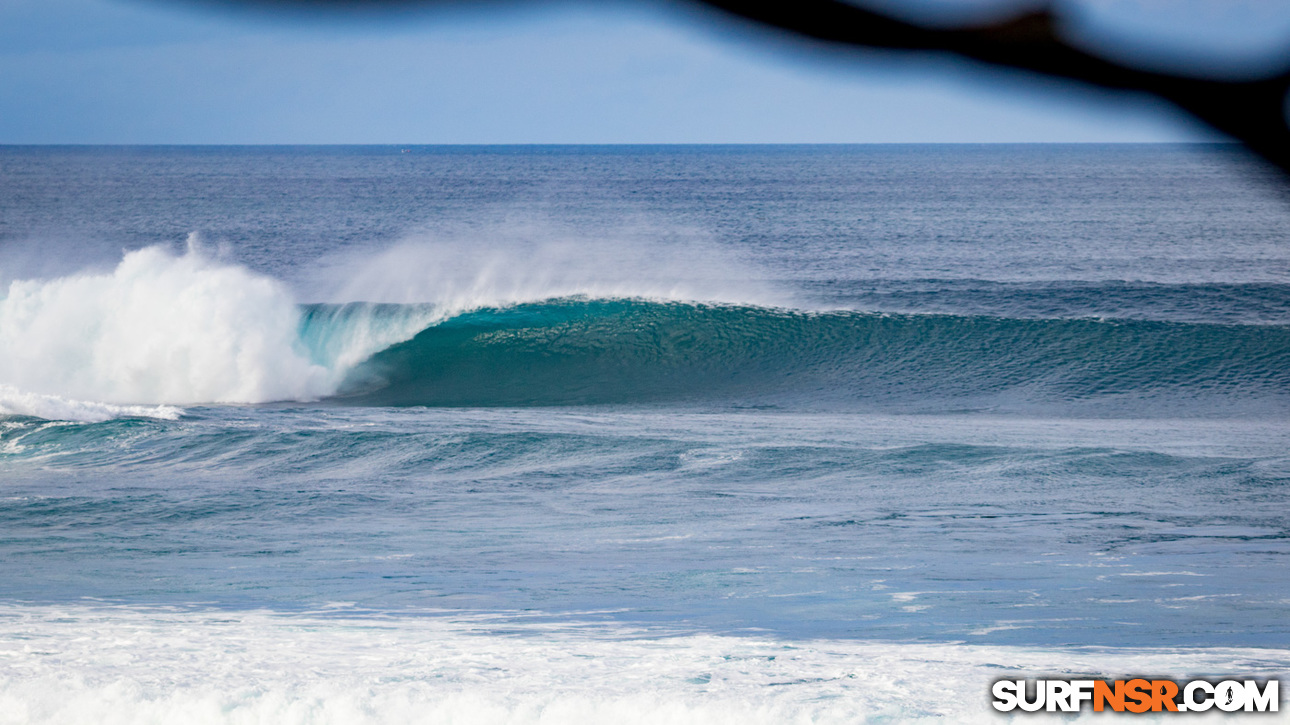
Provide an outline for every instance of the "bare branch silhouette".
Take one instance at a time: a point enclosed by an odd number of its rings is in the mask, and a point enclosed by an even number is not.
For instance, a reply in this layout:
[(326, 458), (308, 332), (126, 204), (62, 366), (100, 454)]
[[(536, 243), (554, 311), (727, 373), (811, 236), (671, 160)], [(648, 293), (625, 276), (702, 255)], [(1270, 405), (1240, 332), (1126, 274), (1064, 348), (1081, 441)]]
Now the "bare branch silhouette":
[[(1031, 10), (998, 22), (947, 28), (919, 25), (840, 0), (680, 0), (684, 4), (715, 9), (729, 15), (826, 45), (845, 48), (953, 53), (983, 63), (1076, 81), (1107, 89), (1142, 92), (1163, 98), (1241, 143), (1285, 173), (1290, 175), (1290, 127), (1287, 123), (1286, 102), (1290, 84), (1290, 67), (1278, 74), (1251, 80), (1223, 80), (1141, 69), (1095, 55), (1068, 42), (1058, 31), (1058, 17), (1049, 9)], [(500, 0), (222, 0), (230, 4), (289, 5), (362, 11), (378, 7), (521, 5), (529, 3)]]
[(1099, 57), (1068, 43), (1058, 34), (1056, 17), (1048, 10), (1031, 11), (999, 22), (959, 28), (930, 28), (899, 20), (884, 14), (836, 0), (696, 0), (703, 4), (760, 24), (833, 45), (915, 51), (948, 51), (980, 62), (1074, 80), (1104, 88), (1150, 93), (1165, 99), (1243, 144), (1290, 175), (1290, 130), (1286, 116), (1286, 99), (1290, 86), (1290, 70), (1268, 78), (1236, 81), (1218, 80), (1143, 70)]

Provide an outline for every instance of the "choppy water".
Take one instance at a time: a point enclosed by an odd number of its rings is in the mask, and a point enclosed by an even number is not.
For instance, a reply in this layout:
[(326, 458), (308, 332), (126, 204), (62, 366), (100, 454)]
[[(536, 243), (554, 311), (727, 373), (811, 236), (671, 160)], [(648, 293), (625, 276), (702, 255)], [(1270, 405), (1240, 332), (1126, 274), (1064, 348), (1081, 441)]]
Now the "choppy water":
[[(0, 148), (0, 481), (0, 722), (90, 721), (279, 722), (826, 722), (987, 718), (987, 682), (1006, 673), (1279, 675), (1290, 666), (1287, 394), (1290, 372), (1290, 207), (1273, 180), (1221, 146), (1002, 147), (70, 149)], [(935, 695), (919, 694), (920, 677), (941, 683)]]

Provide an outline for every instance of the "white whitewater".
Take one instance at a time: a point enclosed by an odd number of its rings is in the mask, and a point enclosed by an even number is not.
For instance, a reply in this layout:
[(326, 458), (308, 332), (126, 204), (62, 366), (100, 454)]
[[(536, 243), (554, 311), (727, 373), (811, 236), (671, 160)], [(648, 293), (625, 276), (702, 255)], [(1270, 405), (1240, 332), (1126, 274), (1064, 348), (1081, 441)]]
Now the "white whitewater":
[[(1002, 718), (989, 707), (989, 684), (998, 677), (1029, 677), (1036, 673), (1111, 676), (1145, 672), (1178, 676), (1237, 671), (1257, 677), (1284, 674), (1290, 651), (1216, 648), (1123, 651), (1103, 648), (1062, 649), (827, 640), (803, 640), (673, 633), (614, 625), (505, 622), (486, 616), (354, 616), (341, 610), (296, 614), (73, 606), (0, 607), (0, 724), (65, 722), (320, 725), (419, 723), (492, 725), (616, 723), (622, 725), (735, 725), (888, 722), (993, 723)], [(1072, 717), (1040, 714), (1027, 718), (1039, 722), (1070, 722)], [(1285, 713), (1260, 717), (1261, 722), (1285, 722)], [(1187, 721), (1209, 722), (1220, 716), (1187, 717)], [(1098, 713), (1085, 712), (1080, 720), (1102, 720)]]
[(297, 345), (298, 310), (294, 299), (282, 284), (233, 265), (219, 263), (192, 249), (178, 256), (158, 246), (127, 253), (115, 269), (102, 273), (89, 272), (51, 280), (14, 281), (0, 306), (0, 382), (27, 393), (106, 403), (136, 405), (179, 405), (205, 402), (250, 403), (283, 399), (310, 399), (328, 392), (330, 372), (310, 362)]
[(116, 405), (91, 401), (71, 400), (57, 396), (25, 392), (8, 385), (0, 385), (0, 415), (39, 417), (49, 420), (67, 420), (93, 423), (125, 417), (152, 418), (167, 420), (177, 420), (183, 412), (180, 407), (165, 405), (148, 406), (140, 405)]

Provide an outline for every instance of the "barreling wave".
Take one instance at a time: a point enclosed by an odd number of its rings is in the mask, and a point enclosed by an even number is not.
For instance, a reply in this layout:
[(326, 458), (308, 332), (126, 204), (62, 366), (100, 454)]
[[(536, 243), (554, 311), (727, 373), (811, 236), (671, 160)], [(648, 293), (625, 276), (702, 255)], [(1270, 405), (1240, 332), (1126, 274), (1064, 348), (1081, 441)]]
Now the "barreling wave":
[(93, 421), (121, 417), (176, 417), (176, 405), (324, 400), (349, 405), (526, 406), (639, 403), (871, 407), (897, 411), (1013, 410), (1075, 406), (1128, 414), (1284, 411), (1290, 381), (1290, 325), (1153, 320), (1107, 320), (954, 314), (818, 311), (662, 297), (587, 295), (540, 297), (541, 284), (508, 293), (484, 285), (462, 299), (452, 295), (418, 304), (298, 304), (285, 284), (191, 250), (178, 255), (154, 246), (127, 254), (116, 268), (55, 279), (14, 282), (0, 301), (0, 414)]
[[(1280, 405), (1290, 385), (1290, 327), (1136, 321), (1056, 320), (844, 311), (816, 312), (748, 306), (617, 299), (564, 298), (460, 313), (429, 325), (409, 339), (386, 347), (349, 370), (336, 390), (334, 400), (364, 405), (517, 406), (719, 401), (755, 404), (870, 405), (911, 410), (970, 408), (1022, 409), (1034, 405), (1100, 402), (1140, 409), (1163, 401), (1181, 407), (1214, 403)], [(315, 306), (306, 311), (305, 337), (326, 338), (316, 326), (346, 319), (334, 306)], [(388, 327), (403, 328), (396, 320), (425, 310), (388, 305), (362, 309), (364, 319), (386, 317)]]

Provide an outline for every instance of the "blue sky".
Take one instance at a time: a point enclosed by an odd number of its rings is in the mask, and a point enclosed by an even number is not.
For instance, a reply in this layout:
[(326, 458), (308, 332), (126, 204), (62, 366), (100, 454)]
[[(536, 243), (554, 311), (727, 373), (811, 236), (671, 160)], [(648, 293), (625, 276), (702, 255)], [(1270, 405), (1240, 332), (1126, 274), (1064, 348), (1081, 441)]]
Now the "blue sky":
[(727, 34), (678, 14), (619, 4), (577, 5), (535, 10), (501, 5), (484, 12), (406, 12), (379, 17), (332, 16), (332, 20), (155, 0), (0, 0), (0, 143), (684, 143), (1170, 141), (1206, 138), (1204, 132), (1167, 109), (1121, 97), (1051, 90), (1051, 82), (1018, 80), (1006, 74), (975, 72), (947, 60), (908, 61), (878, 54), (836, 64)]

